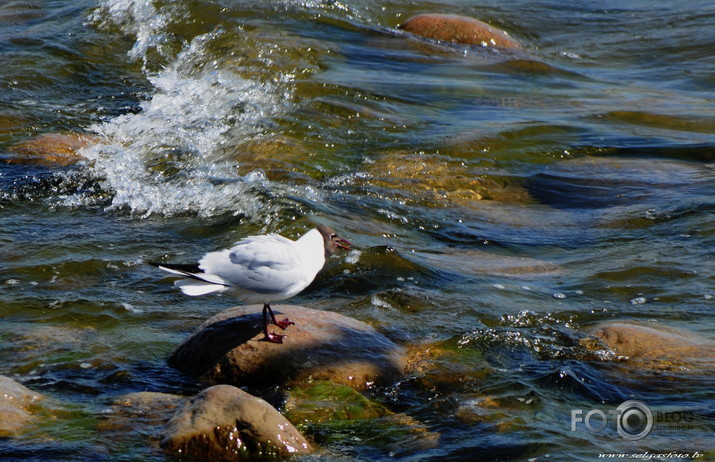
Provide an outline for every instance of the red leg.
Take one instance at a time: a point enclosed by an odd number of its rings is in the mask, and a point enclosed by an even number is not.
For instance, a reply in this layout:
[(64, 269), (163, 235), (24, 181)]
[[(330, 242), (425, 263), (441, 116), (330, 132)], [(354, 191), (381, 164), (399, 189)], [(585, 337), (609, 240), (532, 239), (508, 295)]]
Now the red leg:
[(271, 310), (268, 304), (264, 304), (263, 311), (264, 333), (264, 338), (261, 340), (276, 343), (283, 343), (283, 338), (286, 336), (269, 332), (269, 312), (271, 318), (273, 318), (275, 324), (275, 319)]
[(295, 323), (290, 321), (287, 319), (285, 319), (281, 321), (277, 321), (273, 312), (268, 303), (264, 305), (264, 311), (267, 308), (269, 315), (270, 313), (271, 322), (282, 329), (285, 330), (288, 326), (295, 325)]

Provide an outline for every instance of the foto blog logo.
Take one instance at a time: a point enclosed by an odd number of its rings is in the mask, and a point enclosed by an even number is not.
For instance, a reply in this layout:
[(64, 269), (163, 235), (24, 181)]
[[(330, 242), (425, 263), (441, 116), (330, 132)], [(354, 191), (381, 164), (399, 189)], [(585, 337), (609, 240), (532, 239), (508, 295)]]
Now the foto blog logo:
[(618, 434), (624, 439), (633, 441), (645, 438), (652, 430), (654, 421), (653, 414), (648, 406), (643, 402), (636, 400), (628, 400), (619, 405), (616, 409), (607, 410), (607, 413), (600, 409), (594, 409), (590, 410), (584, 414), (583, 410), (575, 409), (571, 410), (571, 431), (577, 431), (577, 424), (583, 424), (589, 431), (598, 433), (606, 429), (610, 421), (615, 421), (615, 427)]

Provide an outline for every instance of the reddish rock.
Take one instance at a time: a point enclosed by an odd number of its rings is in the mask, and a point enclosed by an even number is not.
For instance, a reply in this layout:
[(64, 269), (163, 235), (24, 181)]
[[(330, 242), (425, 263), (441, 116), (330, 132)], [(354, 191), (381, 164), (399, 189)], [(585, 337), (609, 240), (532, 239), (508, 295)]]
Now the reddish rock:
[[(330, 380), (361, 391), (374, 383), (390, 383), (403, 375), (406, 354), (403, 349), (365, 323), (336, 313), (295, 306), (281, 305), (272, 306), (278, 320), (288, 318), (296, 324), (279, 333), (287, 335), (282, 344), (278, 344), (262, 341), (262, 305), (246, 305), (232, 308), (220, 313), (206, 321), (181, 345), (173, 352), (168, 361), (171, 366), (190, 374), (202, 377), (212, 384), (222, 383), (257, 386), (295, 384), (310, 380)], [(272, 331), (281, 331), (277, 326), (271, 326)]]
[(473, 18), (449, 14), (420, 14), (410, 18), (398, 27), (404, 30), (417, 35), (435, 40), (458, 43), (511, 48), (522, 48), (519, 42), (509, 36), (507, 32)]
[(182, 407), (170, 420), (161, 439), (161, 446), (165, 451), (178, 456), (208, 461), (235, 461), (249, 459), (272, 457), (282, 457), (313, 452), (311, 446), (292, 424), (268, 403), (235, 387), (227, 385), (217, 385), (201, 392)]
[(96, 142), (96, 137), (92, 136), (74, 133), (63, 134), (55, 133), (45, 133), (10, 147), (9, 150), (17, 155), (8, 160), (9, 163), (33, 164), (48, 165), (57, 165), (62, 166), (72, 164), (84, 158), (78, 154), (79, 150), (91, 144)]

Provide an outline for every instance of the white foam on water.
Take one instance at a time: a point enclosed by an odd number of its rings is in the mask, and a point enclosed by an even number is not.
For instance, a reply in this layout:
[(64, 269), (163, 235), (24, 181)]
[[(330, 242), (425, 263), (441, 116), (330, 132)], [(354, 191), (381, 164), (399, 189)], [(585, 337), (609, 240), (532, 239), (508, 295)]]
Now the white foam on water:
[[(110, 210), (127, 209), (138, 215), (190, 213), (208, 216), (229, 212), (254, 216), (271, 212), (271, 207), (263, 199), (268, 191), (274, 195), (287, 188), (280, 185), (270, 185), (260, 170), (245, 176), (238, 175), (238, 163), (232, 156), (232, 146), (239, 140), (258, 136), (269, 120), (289, 107), (290, 89), (279, 88), (276, 79), (269, 82), (244, 78), (225, 68), (211, 57), (206, 46), (223, 31), (215, 31), (194, 38), (163, 70), (146, 76), (154, 88), (152, 96), (142, 103), (140, 112), (120, 116), (89, 128), (104, 140), (81, 151), (93, 176), (99, 179), (103, 191), (111, 194)], [(112, 21), (125, 33), (136, 36), (136, 42), (129, 54), (131, 59), (142, 58), (151, 47), (157, 47), (166, 38), (163, 31), (169, 23), (181, 19), (177, 9), (156, 8), (153, 2), (145, 0), (103, 1), (91, 21)], [(94, 199), (77, 194), (64, 197), (65, 205), (74, 206)]]
[(178, 20), (185, 15), (180, 2), (168, 2), (158, 8), (153, 0), (102, 0), (95, 11), (88, 18), (89, 23), (104, 26), (113, 25), (120, 28), (123, 33), (135, 37), (134, 47), (127, 53), (131, 60), (141, 59), (145, 60), (148, 50), (155, 49), (160, 55), (165, 55), (163, 48), (170, 40), (170, 35), (167, 31), (171, 23)]

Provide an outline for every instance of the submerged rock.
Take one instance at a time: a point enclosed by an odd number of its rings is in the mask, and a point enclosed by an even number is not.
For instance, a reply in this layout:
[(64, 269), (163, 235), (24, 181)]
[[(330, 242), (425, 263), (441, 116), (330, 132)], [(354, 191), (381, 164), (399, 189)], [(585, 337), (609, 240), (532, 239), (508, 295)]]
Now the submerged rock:
[(509, 401), (505, 399), (491, 396), (486, 396), (482, 397), (466, 399), (461, 402), (455, 413), (455, 417), (466, 423), (483, 423), (491, 425), (499, 432), (510, 432), (528, 429), (527, 420), (534, 412), (534, 409), (529, 405), (522, 403), (516, 406), (513, 403), (514, 400)]
[(393, 456), (398, 457), (401, 451), (425, 450), (437, 446), (440, 435), (429, 430), (427, 426), (404, 414), (395, 414), (379, 403), (348, 387), (327, 381), (317, 381), (304, 386), (291, 389), (283, 408), (286, 417), (301, 429), (309, 432), (317, 442), (351, 444), (357, 437), (366, 444), (382, 447), (388, 447)]
[(256, 458), (296, 455), (310, 453), (313, 449), (296, 428), (268, 403), (235, 387), (227, 385), (217, 385), (203, 391), (183, 406), (170, 420), (164, 432), (160, 446), (167, 452), (184, 457), (191, 457), (201, 460), (212, 461), (216, 460), (233, 461)]
[(351, 388), (328, 381), (316, 381), (305, 387), (297, 387), (289, 391), (288, 398), (284, 406), (285, 415), (290, 421), (296, 424), (317, 423), (335, 420), (356, 420), (382, 417), (393, 414), (386, 407), (369, 399)]
[(501, 255), (480, 250), (445, 248), (427, 252), (420, 251), (413, 254), (429, 262), (433, 266), (448, 271), (466, 274), (486, 274), (524, 278), (533, 278), (541, 276), (551, 276), (561, 273), (561, 268), (556, 264), (527, 257), (516, 257)]
[(673, 369), (712, 368), (715, 364), (715, 342), (684, 330), (626, 322), (615, 321), (600, 324), (593, 327), (589, 332), (593, 337), (582, 340), (582, 344), (592, 350), (604, 345), (623, 359), (629, 360), (639, 364), (644, 367), (656, 369)]
[(57, 133), (47, 133), (35, 136), (35, 137), (10, 147), (9, 150), (17, 155), (7, 160), (11, 163), (51, 165), (56, 165), (63, 166), (73, 164), (84, 158), (77, 151), (97, 141), (96, 137), (82, 134), (72, 133), (63, 134)]
[(13, 1), (11, 2), (4, 2), (5, 4), (0, 7), (0, 24), (14, 25), (19, 24), (23, 24), (43, 17), (45, 13), (43, 10), (43, 3), (35, 1)]
[(295, 140), (285, 137), (272, 137), (249, 140), (238, 146), (233, 157), (238, 163), (238, 170), (240, 174), (245, 175), (258, 170), (263, 171), (268, 179), (273, 181), (288, 180), (299, 180), (300, 176), (295, 171), (301, 163), (306, 161), (310, 156), (308, 149)]
[(100, 424), (100, 430), (107, 431), (141, 433), (156, 441), (159, 437), (159, 429), (165, 425), (176, 412), (178, 408), (186, 402), (187, 398), (179, 395), (151, 392), (138, 392), (123, 395), (115, 399), (105, 421)]
[[(250, 305), (231, 308), (216, 315), (205, 322), (181, 345), (172, 353), (168, 361), (171, 366), (189, 374), (204, 377), (209, 383), (260, 386), (298, 383), (308, 380), (329, 380), (360, 390), (377, 383), (389, 383), (399, 378), (404, 371), (405, 354), (403, 349), (365, 323), (336, 313), (285, 305), (276, 305), (272, 307), (278, 319), (288, 318), (296, 324), (286, 329), (284, 343), (278, 344), (262, 341), (262, 305)], [(271, 326), (272, 331), (278, 331), (279, 327)]]
[(646, 205), (650, 204), (661, 205), (664, 197), (675, 202), (682, 198), (690, 201), (694, 185), (706, 186), (711, 174), (709, 167), (690, 162), (664, 159), (652, 159), (641, 157), (591, 156), (590, 155), (557, 162), (546, 166), (539, 172), (530, 177), (528, 187), (530, 194), (539, 201), (559, 209), (568, 209), (581, 208), (586, 209), (611, 208), (615, 206)]
[(484, 172), (466, 165), (460, 160), (454, 160), (436, 155), (415, 154), (407, 152), (390, 152), (374, 159), (365, 165), (365, 181), (374, 186), (391, 190), (403, 200), (440, 208), (456, 205), (469, 205), (478, 201), (487, 200), (514, 203), (527, 203), (532, 201), (527, 191), (513, 180), (484, 174)]
[(493, 46), (509, 48), (521, 48), (521, 44), (509, 36), (507, 32), (471, 17), (449, 14), (420, 14), (410, 18), (400, 25), (399, 28), (419, 36), (441, 41), (488, 46)]
[(35, 418), (30, 407), (35, 403), (44, 399), (44, 396), (27, 388), (13, 379), (5, 376), (0, 376), (0, 437), (8, 437), (15, 436), (22, 432)]

